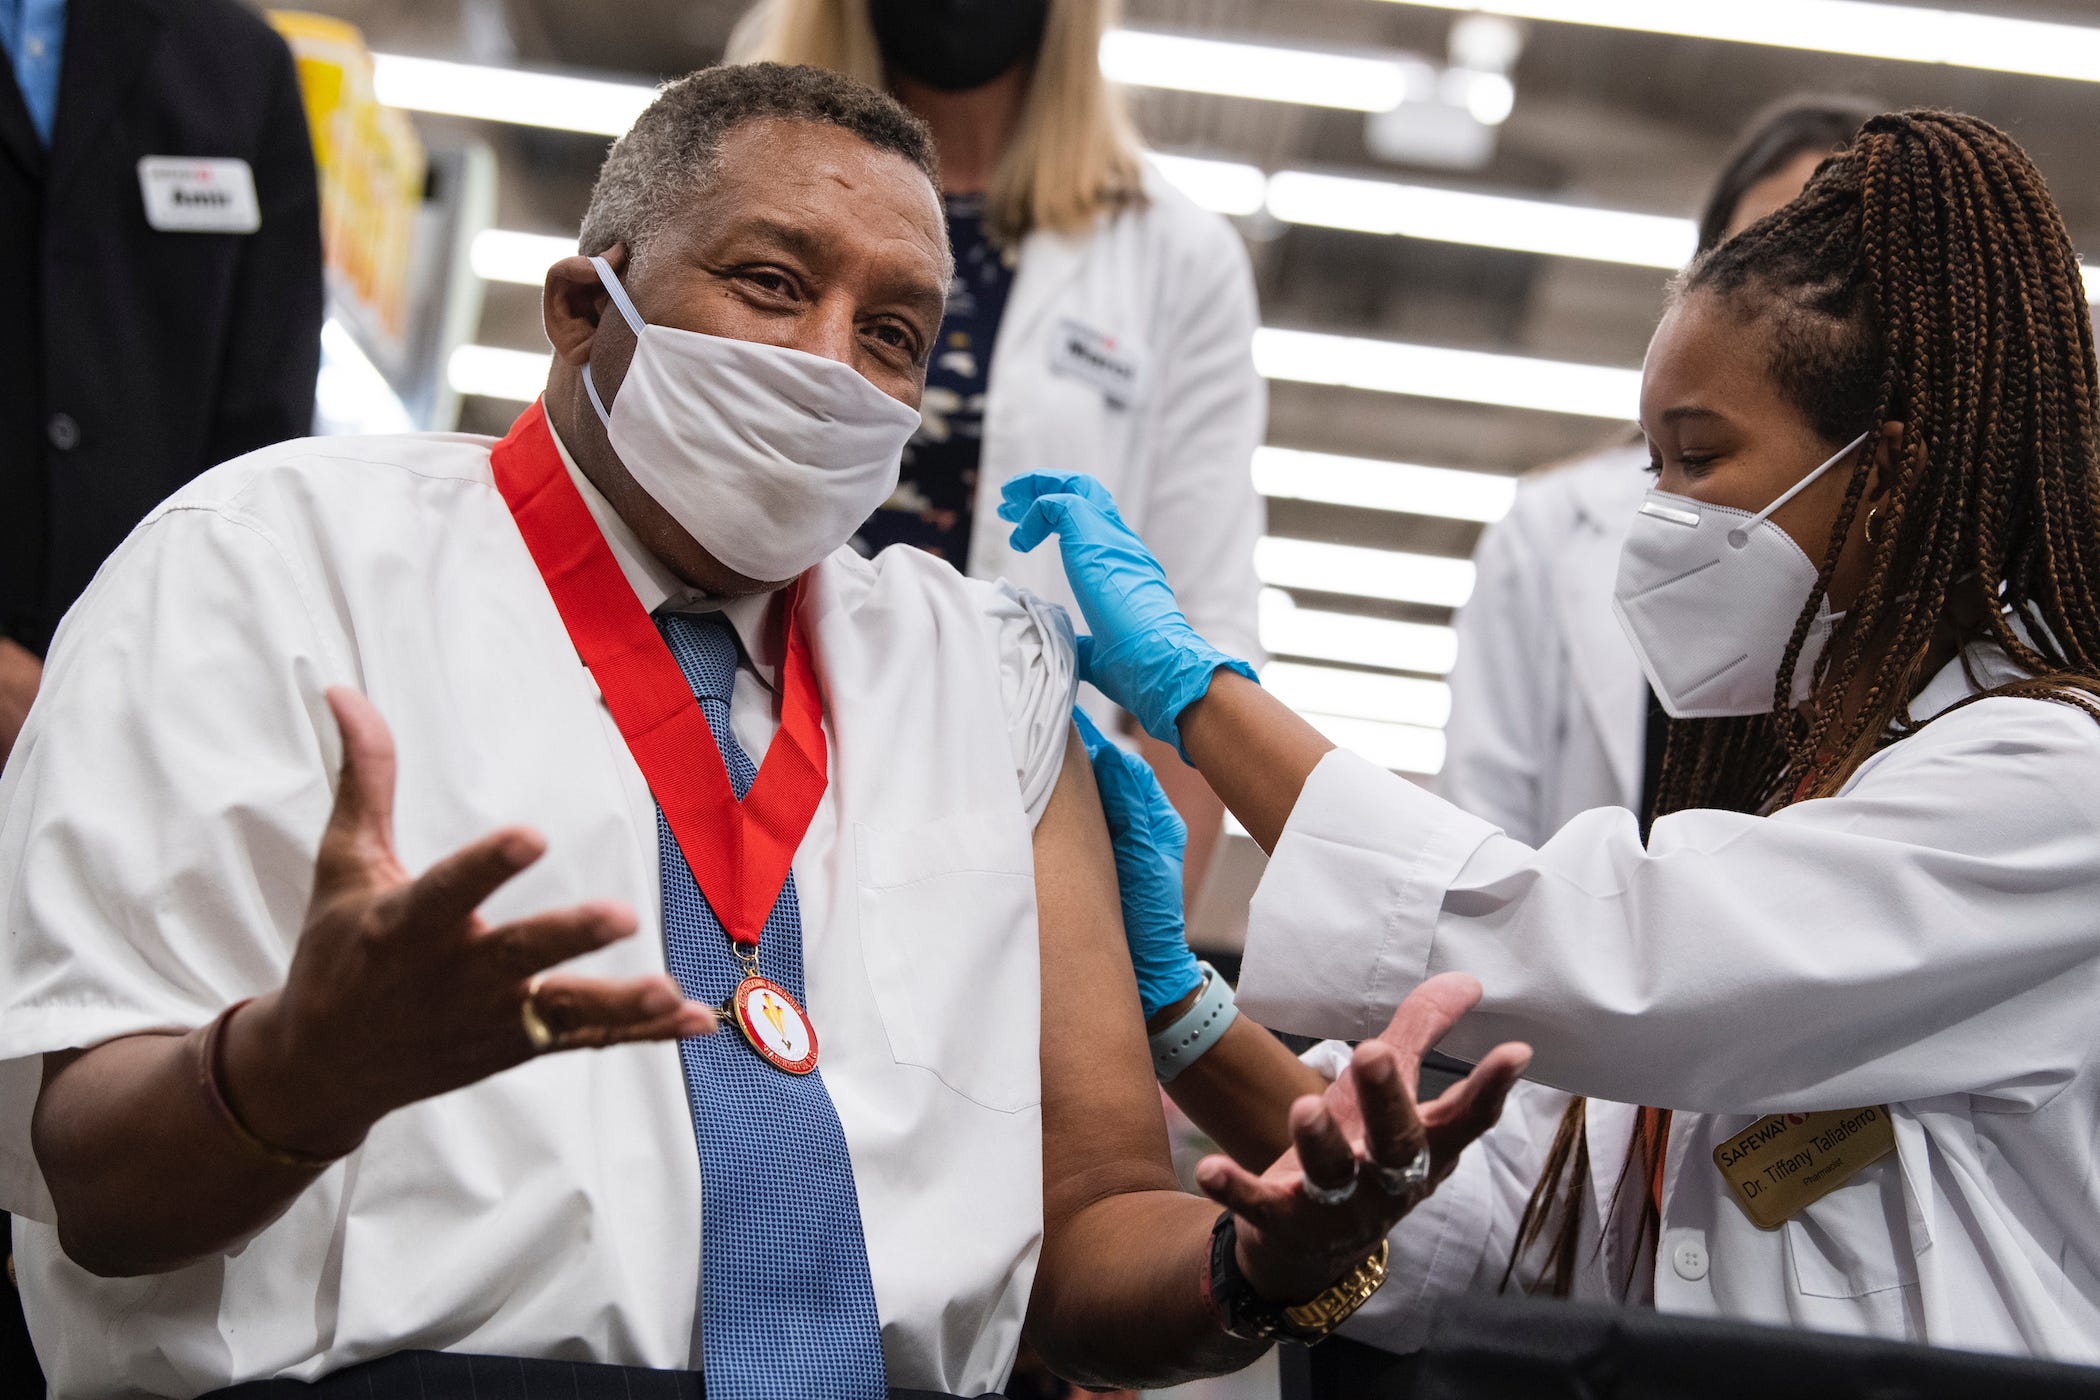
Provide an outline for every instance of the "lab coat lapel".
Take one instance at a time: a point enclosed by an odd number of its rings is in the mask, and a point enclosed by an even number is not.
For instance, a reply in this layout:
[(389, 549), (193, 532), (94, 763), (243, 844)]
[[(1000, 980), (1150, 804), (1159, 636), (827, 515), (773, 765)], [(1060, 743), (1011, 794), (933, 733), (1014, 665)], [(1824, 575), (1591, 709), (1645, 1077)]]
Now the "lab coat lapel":
[(1018, 264), (994, 348), (994, 378), (999, 366), (999, 350), (1005, 346), (1024, 347), (1040, 321), (1049, 314), (1060, 291), (1079, 273), (1090, 239), (1038, 229), (1023, 240)]
[(52, 173), (46, 207), (56, 207), (70, 180), (148, 61), (163, 17), (156, 0), (70, 0), (51, 153)]
[(1623, 464), (1613, 461), (1611, 470), (1593, 471), (1581, 500), (1576, 533), (1556, 562), (1554, 597), (1564, 635), (1568, 638), (1572, 681), (1600, 736), (1618, 792), (1639, 793), (1642, 776), (1645, 704), (1643, 679), (1639, 664), (1611, 605), (1624, 531), (1642, 493), (1638, 467), (1631, 453)]
[(0, 146), (5, 146), (32, 179), (42, 180), (48, 164), (47, 155), (37, 135), (11, 64), (0, 64)]
[(1599, 1272), (1610, 1285), (1629, 1277), (1629, 1225), (1639, 1220), (1644, 1181), (1621, 1183), (1639, 1109), (1635, 1106), (1591, 1098), (1585, 1110), (1586, 1147), (1589, 1160), (1588, 1188), (1599, 1233), (1597, 1240)]

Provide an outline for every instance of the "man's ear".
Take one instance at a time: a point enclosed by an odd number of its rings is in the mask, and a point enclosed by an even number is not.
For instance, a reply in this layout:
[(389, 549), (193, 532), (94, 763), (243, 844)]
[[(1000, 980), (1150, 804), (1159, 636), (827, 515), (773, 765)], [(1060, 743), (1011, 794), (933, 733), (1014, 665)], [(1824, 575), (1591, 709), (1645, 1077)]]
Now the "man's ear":
[[(590, 359), (592, 341), (611, 301), (590, 260), (582, 255), (564, 257), (549, 267), (543, 287), (543, 325), (558, 360), (579, 367)], [(627, 260), (624, 244), (616, 243), (600, 254), (618, 275), (624, 274)]]

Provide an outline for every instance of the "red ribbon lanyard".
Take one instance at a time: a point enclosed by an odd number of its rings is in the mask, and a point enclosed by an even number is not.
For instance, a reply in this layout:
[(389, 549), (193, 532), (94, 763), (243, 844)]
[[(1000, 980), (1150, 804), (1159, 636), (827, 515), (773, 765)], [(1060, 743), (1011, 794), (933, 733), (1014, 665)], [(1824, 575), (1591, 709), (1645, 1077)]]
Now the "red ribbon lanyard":
[(802, 582), (791, 584), (786, 601), (782, 725), (742, 803), (737, 800), (716, 741), (680, 667), (635, 594), (560, 459), (540, 403), (536, 400), (492, 451), (494, 477), (579, 655), (588, 667), (710, 907), (734, 942), (755, 947), (788, 876), (793, 858), (827, 785), (827, 748), (821, 725), (821, 702), (807, 639), (797, 622)]

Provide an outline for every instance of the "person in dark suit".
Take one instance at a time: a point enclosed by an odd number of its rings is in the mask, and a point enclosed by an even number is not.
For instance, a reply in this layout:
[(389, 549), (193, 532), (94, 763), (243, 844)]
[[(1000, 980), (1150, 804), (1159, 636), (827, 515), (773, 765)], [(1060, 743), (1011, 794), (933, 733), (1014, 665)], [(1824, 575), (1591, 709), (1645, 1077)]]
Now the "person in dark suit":
[[(286, 46), (259, 16), (234, 0), (0, 0), (0, 266), (30, 272), (0, 330), (0, 763), (5, 762), (41, 679), (41, 656), (57, 623), (109, 553), (151, 506), (210, 465), (310, 429), (323, 307), (317, 176), (294, 66)], [(10, 1272), (0, 1296), (0, 1394), (42, 1394)]]
[(0, 762), (4, 762), (40, 679), (42, 653), (58, 621), (111, 551), (148, 509), (208, 466), (310, 429), (323, 305), (317, 177), (294, 65), (285, 44), (256, 13), (234, 0), (0, 0), (0, 265), (32, 272), (0, 334), (0, 584)]

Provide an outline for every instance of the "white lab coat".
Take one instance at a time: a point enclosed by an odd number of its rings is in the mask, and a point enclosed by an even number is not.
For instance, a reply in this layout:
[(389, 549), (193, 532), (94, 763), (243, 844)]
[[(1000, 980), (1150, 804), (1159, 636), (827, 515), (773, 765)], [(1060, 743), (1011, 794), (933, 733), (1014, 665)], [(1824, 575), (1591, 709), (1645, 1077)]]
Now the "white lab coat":
[[(1022, 556), (1006, 545), (1010, 529), (996, 515), (1002, 483), (1028, 471), (1087, 471), (1112, 491), (1122, 515), (1153, 549), (1193, 626), (1221, 649), (1260, 664), (1254, 546), (1265, 525), (1263, 504), (1252, 483), (1251, 459), (1265, 426), (1266, 393), (1250, 352), (1258, 311), (1251, 271), (1241, 239), (1223, 219), (1198, 207), (1146, 166), (1147, 205), (1101, 219), (1083, 235), (1037, 230), (1025, 239), (990, 363), (983, 447), (967, 573), (982, 579), (1003, 577), (1080, 615), (1053, 542)], [(1089, 687), (1087, 706), (1103, 718), (1115, 711)]]
[[(2093, 1008), (2100, 1003), (2100, 725), (2068, 706), (2001, 697), (1945, 712), (1971, 690), (1957, 662), (1929, 682), (1912, 713), (1943, 717), (1871, 758), (1837, 795), (1762, 817), (1702, 809), (1663, 817), (1644, 849), (1632, 813), (1607, 807), (1581, 815), (1536, 849), (1346, 752), (1330, 753), (1307, 782), (1253, 902), (1240, 1002), (1255, 1018), (1281, 1030), (1348, 1038), (1375, 1034), (1402, 996), (1430, 974), (1460, 968), (1480, 976), (1486, 997), (1446, 1044), (1466, 1056), (1513, 1037), (1534, 1044), (1536, 1079), (1605, 1100), (1674, 1108), (1654, 1273), (1627, 1286), (1610, 1250), (1583, 1252), (1592, 1293), (1643, 1296), (1665, 1310), (2083, 1361), (2100, 1360), (2100, 1084)], [(1380, 1305), (1399, 1344), (1423, 1291), (1493, 1286), (1551, 1126), (1522, 1119), (1466, 1158), (1450, 1184), (1399, 1230), (1401, 1291)], [(1897, 1150), (1771, 1233), (1754, 1227), (1725, 1189), (1711, 1153), (1762, 1114), (1889, 1104)], [(1971, 656), (1988, 682), (2009, 677), (2003, 655), (1980, 649)], [(1608, 1194), (1621, 1154), (1593, 1162)]]
[[(1580, 813), (1602, 807), (1639, 808), (1643, 788), (1647, 686), (1636, 656), (1611, 606), (1622, 542), (1649, 485), (1644, 447), (1623, 444), (1523, 479), (1509, 514), (1486, 530), (1475, 552), (1476, 588), (1457, 618), (1458, 646), (1444, 764), (1433, 786), (1447, 800), (1529, 845), (1540, 844)], [(1394, 1239), (1403, 1253), (1432, 1245), (1424, 1289), (1499, 1288), (1511, 1255), (1515, 1229), (1572, 1096), (1529, 1080), (1514, 1087), (1501, 1121), (1465, 1167)], [(1631, 1106), (1592, 1100), (1585, 1114), (1590, 1189), (1579, 1203), (1579, 1252), (1590, 1264), (1574, 1278), (1573, 1296), (1584, 1299), (1646, 1301), (1650, 1280), (1633, 1264), (1635, 1209), (1610, 1210), (1638, 1111)], [(1421, 1320), (1418, 1291), (1388, 1289), (1352, 1321), (1350, 1335), (1404, 1348)]]
[(1622, 542), (1649, 485), (1644, 448), (1616, 447), (1524, 479), (1508, 516), (1485, 530), (1475, 554), (1476, 588), (1457, 618), (1458, 652), (1453, 673), (1445, 760), (1434, 789), (1458, 807), (1494, 823), (1517, 840), (1538, 845), (1578, 813), (1602, 806), (1637, 808), (1642, 790), (1647, 692), (1639, 662), (1610, 605)]

